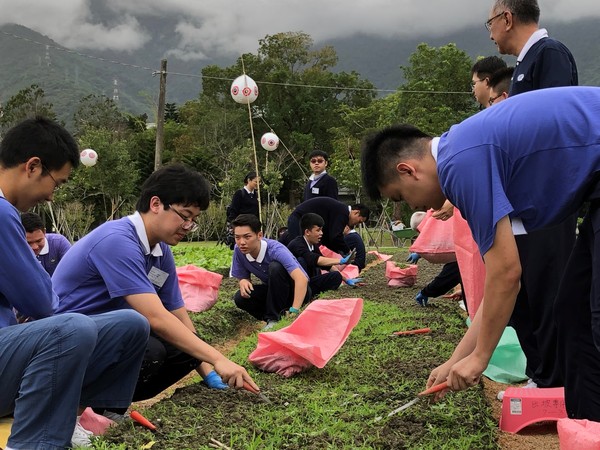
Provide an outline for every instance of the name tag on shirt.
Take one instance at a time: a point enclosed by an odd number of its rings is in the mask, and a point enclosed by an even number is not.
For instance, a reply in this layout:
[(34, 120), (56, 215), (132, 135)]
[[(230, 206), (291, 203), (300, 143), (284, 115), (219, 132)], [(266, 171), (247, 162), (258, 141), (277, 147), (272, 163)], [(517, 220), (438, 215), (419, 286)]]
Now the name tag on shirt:
[(161, 270), (156, 267), (152, 267), (149, 273), (148, 272), (148, 277), (152, 284), (160, 288), (163, 286), (169, 275), (169, 274)]
[(312, 190), (312, 194), (319, 194), (319, 188), (317, 188), (313, 187)]

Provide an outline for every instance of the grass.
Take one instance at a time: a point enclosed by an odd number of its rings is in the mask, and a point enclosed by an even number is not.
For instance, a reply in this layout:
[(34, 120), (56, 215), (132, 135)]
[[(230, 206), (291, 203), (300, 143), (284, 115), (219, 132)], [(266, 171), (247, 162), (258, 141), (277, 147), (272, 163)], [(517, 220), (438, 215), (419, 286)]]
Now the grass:
[[(448, 395), (441, 402), (434, 404), (425, 399), (397, 415), (387, 418), (387, 413), (412, 399), (420, 391), (430, 370), (447, 358), (464, 332), (464, 318), (453, 304), (442, 303), (436, 308), (421, 308), (414, 306), (414, 292), (409, 289), (391, 289), (384, 287), (383, 264), (364, 273), (369, 289), (357, 291), (346, 288), (335, 293), (335, 298), (363, 295), (365, 300), (362, 318), (338, 353), (323, 369), (313, 368), (287, 379), (274, 374), (260, 372), (249, 365), (247, 358), (257, 345), (257, 334), (253, 333), (241, 341), (228, 356), (246, 367), (272, 404), (263, 404), (247, 392), (210, 390), (196, 384), (179, 390), (170, 399), (162, 401), (145, 411), (146, 417), (160, 424), (160, 432), (154, 435), (127, 421), (94, 445), (96, 449), (139, 448), (153, 440), (159, 449), (209, 449), (210, 437), (236, 449), (496, 449), (496, 425), (479, 387)], [(233, 280), (225, 279), (220, 294), (220, 300), (213, 309), (205, 313), (192, 315), (201, 335), (210, 342), (222, 341), (236, 332), (248, 316), (237, 310), (230, 299), (238, 285)], [(390, 338), (392, 331), (432, 326), (432, 334)]]

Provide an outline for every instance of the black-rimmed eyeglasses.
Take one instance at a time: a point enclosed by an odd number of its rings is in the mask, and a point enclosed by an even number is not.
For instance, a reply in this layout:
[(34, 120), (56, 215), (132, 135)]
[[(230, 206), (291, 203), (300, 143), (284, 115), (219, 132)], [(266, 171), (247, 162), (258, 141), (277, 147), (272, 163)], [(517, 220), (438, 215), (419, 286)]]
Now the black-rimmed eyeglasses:
[(193, 232), (197, 230), (199, 226), (197, 222), (193, 219), (185, 216), (180, 212), (172, 206), (170, 206), (170, 209), (176, 213), (183, 221), (184, 222), (180, 225), (183, 230)]
[(52, 175), (49, 169), (43, 164), (42, 163), (42, 167), (43, 169), (52, 180), (54, 182), (55, 186), (53, 190), (55, 193), (61, 186), (61, 185)]
[(484, 23), (486, 24), (484, 24), (487, 31), (491, 31), (491, 26), (494, 20), (500, 17), (505, 14), (506, 11), (504, 11), (500, 13), (491, 18)]

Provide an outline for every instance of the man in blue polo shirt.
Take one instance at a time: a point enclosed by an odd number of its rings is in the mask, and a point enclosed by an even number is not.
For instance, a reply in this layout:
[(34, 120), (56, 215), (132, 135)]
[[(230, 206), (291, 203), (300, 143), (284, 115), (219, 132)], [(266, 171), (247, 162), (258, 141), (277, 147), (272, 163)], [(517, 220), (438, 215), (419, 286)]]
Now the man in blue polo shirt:
[[(57, 313), (76, 312), (88, 315), (108, 311), (132, 308), (147, 318), (152, 330), (134, 395), (136, 401), (153, 397), (195, 369), (203, 375), (207, 384), (218, 375), (212, 373), (212, 367), (231, 386), (241, 388), (244, 381), (254, 383), (244, 368), (232, 362), (198, 336), (185, 308), (179, 287), (173, 256), (168, 245), (176, 245), (190, 232), (197, 228), (197, 216), (208, 206), (210, 186), (200, 174), (181, 165), (170, 165), (157, 170), (144, 183), (133, 215), (101, 225), (76, 243), (60, 262), (53, 276), (53, 283), (60, 300)], [(126, 412), (113, 409), (109, 412), (120, 414)]]
[(559, 223), (574, 212), (588, 199), (591, 203), (564, 276), (555, 306), (558, 330), (559, 362), (565, 378), (566, 407), (569, 417), (600, 420), (600, 272), (593, 230), (600, 226), (600, 93), (600, 88), (566, 87), (535, 91), (511, 98), (454, 126), (440, 138), (433, 138), (409, 125), (388, 128), (366, 140), (362, 156), (363, 179), (371, 198), (384, 196), (396, 201), (404, 200), (414, 209), (439, 208), (447, 198), (461, 210), (470, 227), (486, 263), (485, 299), (471, 326), (449, 360), (431, 373), (427, 385), (448, 381), (452, 390), (462, 390), (477, 383), (510, 317), (519, 288), (521, 268), (515, 236)]
[(46, 233), (44, 224), (41, 217), (37, 213), (28, 212), (21, 214), (21, 220), (26, 232), (27, 241), (37, 258), (48, 273), (52, 276), (56, 267), (66, 252), (70, 249), (71, 245), (69, 241), (63, 236), (57, 233)]
[[(283, 314), (297, 315), (302, 305), (311, 298), (311, 292), (308, 286), (308, 276), (288, 249), (282, 244), (277, 241), (263, 238), (260, 221), (257, 217), (249, 214), (241, 214), (232, 222), (236, 244), (234, 251), (231, 270), (231, 275), (239, 280), (239, 290), (234, 296), (234, 301), (239, 308), (246, 311), (259, 320), (263, 320), (267, 322), (264, 330), (271, 329)], [(253, 284), (251, 280), (251, 274), (256, 276), (263, 284)]]

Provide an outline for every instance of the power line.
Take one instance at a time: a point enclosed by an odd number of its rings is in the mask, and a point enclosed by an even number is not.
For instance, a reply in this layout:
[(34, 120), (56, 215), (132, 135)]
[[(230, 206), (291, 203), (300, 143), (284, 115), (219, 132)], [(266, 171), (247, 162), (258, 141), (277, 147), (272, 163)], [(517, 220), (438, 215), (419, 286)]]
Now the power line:
[[(336, 90), (347, 91), (371, 91), (385, 93), (393, 93), (398, 92), (416, 94), (431, 94), (472, 95), (471, 91), (442, 91), (420, 90), (397, 90), (373, 88), (349, 87), (314, 85), (295, 83), (289, 83), (262, 81), (256, 81), (257, 84), (290, 87)], [(1, 34), (38, 45), (51, 48), (59, 51), (102, 62), (151, 72), (152, 76), (160, 75), (162, 71), (148, 67), (95, 56), (62, 47), (44, 43), (28, 38), (4, 31), (0, 30)], [(233, 82), (233, 78), (209, 76), (168, 71), (165, 75), (171, 75)]]

